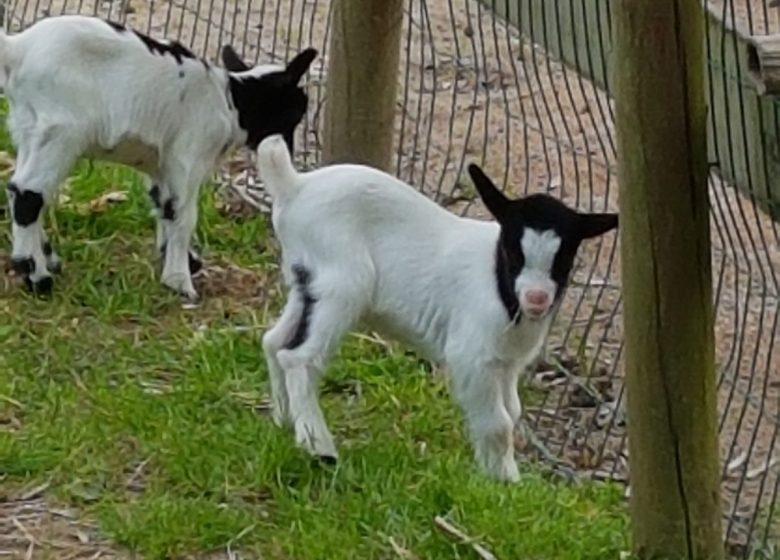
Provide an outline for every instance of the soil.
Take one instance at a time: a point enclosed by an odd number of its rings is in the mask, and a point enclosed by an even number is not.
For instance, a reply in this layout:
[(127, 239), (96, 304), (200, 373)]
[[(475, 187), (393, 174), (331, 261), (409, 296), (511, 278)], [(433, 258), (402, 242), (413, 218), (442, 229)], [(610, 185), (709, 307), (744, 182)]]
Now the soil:
[[(466, 164), (476, 161), (511, 193), (549, 192), (583, 211), (616, 211), (618, 191), (611, 99), (593, 84), (547, 56), (473, 0), (412, 0), (406, 3), (396, 138), (398, 147), (397, 174), (456, 212), (484, 218), (464, 175)], [(737, 545), (746, 543), (753, 523), (760, 523), (774, 498), (780, 465), (768, 463), (780, 454), (775, 448), (780, 404), (780, 234), (780, 228), (747, 199), (713, 174), (710, 181), (713, 267), (716, 299), (716, 353), (718, 366), (722, 457), (724, 462), (723, 493), (726, 502), (728, 539)], [(619, 251), (615, 234), (584, 246), (550, 342), (551, 353), (533, 378), (547, 398), (529, 412), (536, 430), (554, 452), (591, 477), (627, 479), (622, 383)], [(230, 41), (248, 61), (283, 61), (310, 44), (321, 50), (308, 79), (312, 107), (296, 144), (300, 166), (314, 166), (320, 159), (319, 129), (326, 91), (328, 0), (279, 2), (260, 0), (194, 2), (137, 0), (96, 3), (92, 0), (18, 0), (12, 12), (15, 26), (46, 14), (82, 12), (124, 21), (159, 38), (178, 39), (214, 62), (220, 46)], [(733, 0), (736, 25), (760, 32), (779, 32), (778, 9), (765, 9), (763, 0)], [(582, 397), (582, 387), (558, 375), (561, 361), (569, 364), (567, 369), (600, 387), (595, 396)], [(713, 10), (723, 9), (723, 3), (730, 0), (712, 0)], [(234, 174), (222, 175), (228, 184)]]
[(770, 0), (708, 0), (707, 3), (711, 10), (715, 14), (730, 27), (735, 28), (745, 35), (760, 35), (780, 33), (780, 10), (776, 7), (769, 7)]

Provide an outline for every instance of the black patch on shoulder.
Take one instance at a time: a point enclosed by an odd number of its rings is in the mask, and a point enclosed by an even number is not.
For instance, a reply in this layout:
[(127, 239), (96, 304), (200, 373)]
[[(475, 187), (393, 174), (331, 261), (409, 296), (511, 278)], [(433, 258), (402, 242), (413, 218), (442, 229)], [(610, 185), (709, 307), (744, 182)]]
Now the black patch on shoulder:
[(305, 342), (308, 334), (310, 319), (316, 299), (312, 294), (310, 290), (311, 274), (309, 270), (302, 265), (293, 265), (292, 270), (295, 277), (295, 284), (300, 294), (303, 304), (301, 315), (295, 330), (289, 340), (285, 343), (284, 348), (290, 350), (296, 348)]
[(121, 33), (126, 31), (126, 27), (122, 24), (117, 22), (111, 21), (106, 20), (105, 23), (113, 28), (116, 32)]
[[(17, 189), (14, 195), (13, 208), (13, 216), (14, 220), (19, 226), (26, 227), (36, 222), (43, 207), (44, 203), (42, 195), (37, 192), (26, 190), (21, 191)], [(10, 184), (8, 189), (11, 190)]]
[(146, 46), (149, 51), (153, 54), (157, 54), (163, 56), (169, 54), (175, 58), (178, 64), (182, 64), (185, 59), (197, 59), (194, 53), (177, 41), (165, 42), (161, 42), (135, 30), (132, 31)]
[(149, 189), (148, 194), (155, 208), (160, 209), (161, 207), (160, 190), (159, 186), (155, 184)]
[(174, 206), (174, 198), (169, 198), (164, 202), (162, 209), (162, 215), (163, 219), (170, 221), (174, 221), (176, 216)]
[(50, 242), (48, 241), (47, 241), (43, 243), (42, 247), (42, 251), (44, 255), (44, 256), (48, 257), (52, 255), (53, 251), (53, 249)]

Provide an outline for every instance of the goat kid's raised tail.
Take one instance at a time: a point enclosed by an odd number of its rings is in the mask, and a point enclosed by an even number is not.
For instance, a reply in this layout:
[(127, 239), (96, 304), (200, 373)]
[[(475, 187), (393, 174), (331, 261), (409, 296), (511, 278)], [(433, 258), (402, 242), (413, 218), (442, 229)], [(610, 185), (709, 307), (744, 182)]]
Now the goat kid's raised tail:
[(274, 203), (283, 203), (295, 197), (299, 185), (298, 174), (292, 162), (288, 147), (281, 135), (277, 134), (268, 137), (259, 144), (257, 151), (257, 167), (261, 178)]

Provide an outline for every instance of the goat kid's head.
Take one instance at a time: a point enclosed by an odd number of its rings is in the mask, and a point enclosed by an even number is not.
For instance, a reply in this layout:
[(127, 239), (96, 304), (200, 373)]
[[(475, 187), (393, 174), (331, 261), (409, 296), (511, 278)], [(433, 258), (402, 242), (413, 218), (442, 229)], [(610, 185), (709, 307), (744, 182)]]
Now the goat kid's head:
[(295, 129), (306, 113), (309, 98), (299, 83), (318, 53), (316, 49), (308, 48), (296, 55), (285, 67), (274, 65), (261, 65), (252, 67), (243, 62), (235, 51), (229, 44), (222, 48), (221, 56), (226, 69), (230, 72), (231, 93), (239, 114), (239, 124), (248, 133), (247, 146), (254, 151), (263, 139), (274, 134), (282, 135), (291, 153), (294, 149), (293, 140)]
[(542, 194), (536, 194), (517, 200), (509, 200), (476, 164), (471, 164), (467, 169), (485, 205), (500, 225), (501, 230), (497, 252), (497, 278), (500, 295), (511, 316), (516, 319), (521, 316), (540, 321), (548, 316), (560, 301), (568, 280), (578, 248), (583, 240), (599, 236), (618, 226), (618, 215), (611, 213), (579, 213), (555, 198)]

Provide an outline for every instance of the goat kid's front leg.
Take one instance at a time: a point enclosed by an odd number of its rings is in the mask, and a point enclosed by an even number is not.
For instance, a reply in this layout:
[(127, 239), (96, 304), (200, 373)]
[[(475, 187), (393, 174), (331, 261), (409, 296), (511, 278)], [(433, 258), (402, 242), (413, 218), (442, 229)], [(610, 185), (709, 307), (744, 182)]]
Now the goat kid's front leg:
[(198, 295), (193, 285), (189, 262), (190, 256), (190, 247), (198, 216), (198, 199), (201, 174), (188, 174), (188, 180), (167, 179), (164, 183), (168, 188), (167, 197), (161, 197), (162, 229), (165, 240), (164, 261), (162, 275), (162, 283), (192, 301), (197, 300)]
[(53, 248), (43, 227), (41, 227), (42, 245), (42, 251), (46, 260), (46, 265), (49, 272), (55, 274), (61, 272), (62, 262), (60, 258)]
[[(16, 273), (24, 277), (27, 287), (34, 293), (41, 295), (49, 294), (53, 288), (51, 272), (60, 269), (60, 258), (53, 251), (43, 228), (43, 216), (47, 200), (52, 199), (57, 186), (65, 177), (75, 161), (79, 148), (78, 143), (70, 142), (68, 138), (58, 137), (57, 141), (51, 140), (33, 149), (29, 145), (35, 142), (31, 136), (19, 149), (16, 169), (7, 187), (9, 204), (11, 210), (13, 243), (12, 252), (12, 265)], [(56, 136), (57, 129), (48, 132)]]
[(508, 482), (515, 482), (519, 480), (519, 472), (514, 454), (514, 440), (513, 436), (514, 422), (512, 415), (520, 412), (516, 409), (508, 412), (504, 399), (504, 391), (502, 386), (508, 373), (491, 368), (470, 369), (453, 367), (453, 378), (455, 395), (464, 413), (474, 450), (475, 459), (482, 469), (495, 479)]
[[(155, 219), (156, 232), (155, 233), (155, 245), (161, 258), (164, 263), (168, 236), (168, 225), (175, 214), (172, 197), (161, 181), (153, 179), (150, 184), (148, 192), (152, 207), (152, 213)], [(201, 259), (191, 246), (188, 252), (188, 259), (190, 274), (193, 276), (202, 270), (203, 263)]]

